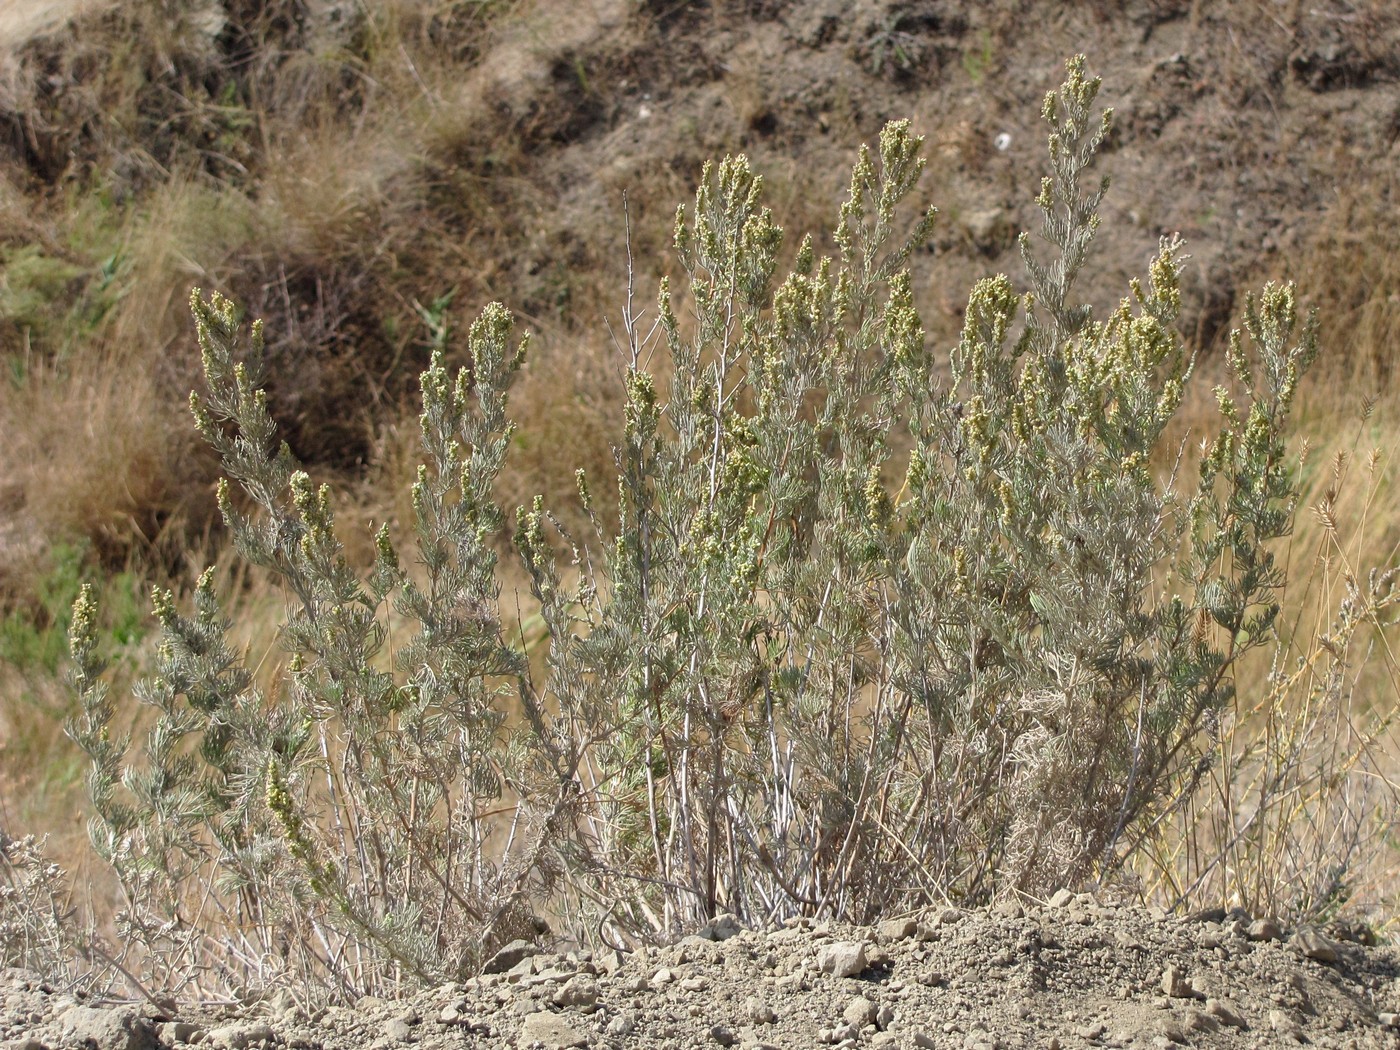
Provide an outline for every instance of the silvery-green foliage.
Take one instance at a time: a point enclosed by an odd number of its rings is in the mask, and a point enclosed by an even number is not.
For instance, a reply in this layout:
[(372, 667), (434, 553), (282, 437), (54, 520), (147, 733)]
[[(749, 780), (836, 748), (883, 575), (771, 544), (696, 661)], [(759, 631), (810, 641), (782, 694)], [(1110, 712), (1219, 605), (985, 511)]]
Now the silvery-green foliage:
[(1268, 634), (1280, 579), (1267, 545), (1288, 531), (1293, 493), (1283, 463), (1283, 431), (1299, 374), (1316, 350), (1311, 327), (1298, 328), (1290, 289), (1267, 288), (1246, 321), (1265, 374), (1257, 383), (1238, 344), (1230, 359), (1247, 407), (1222, 397), (1222, 419), (1193, 488), (1156, 478), (1163, 434), (1193, 369), (1177, 332), (1179, 245), (1167, 241), (1143, 282), (1102, 322), (1073, 296), (1107, 184), (1081, 187), (1110, 119), (1093, 113), (1098, 84), (1076, 59), (1064, 86), (1046, 99), (1052, 172), (1039, 193), (1045, 249), (1022, 242), (1032, 292), (1022, 296), (1004, 275), (979, 282), (969, 299), (963, 336), (946, 361), (926, 346), (904, 261), (930, 232), (931, 210), (899, 237), (896, 216), (922, 171), (918, 141), (903, 122), (886, 127), (877, 153), (862, 152), (836, 229), (837, 256), (817, 260), (810, 241), (800, 246), (793, 274), (776, 280), (781, 235), (761, 203), (760, 182), (741, 157), (704, 172), (694, 208), (677, 216), (676, 242), (695, 316), (682, 326), (664, 286), (657, 311), (674, 378), (665, 399), (639, 363), (628, 371), (620, 535), (607, 564), (606, 603), (574, 646), (618, 699), (618, 730), (598, 749), (597, 816), (582, 841), (618, 926), (676, 928), (723, 908), (770, 920), (799, 909), (859, 918), (946, 894), (979, 900), (1007, 887), (1040, 891), (1113, 869), (1143, 824), (1191, 785), (1214, 719), (1230, 699), (1237, 659)]
[[(143, 762), (124, 758), (128, 741), (112, 737), (114, 714), (93, 648), (90, 592), (80, 598), (73, 633), (75, 677), (84, 712), (69, 730), (93, 758), (94, 842), (116, 869), (131, 900), (128, 934), (146, 946), (151, 979), (170, 984), (212, 962), (226, 981), (270, 980), (294, 970), (341, 994), (361, 994), (403, 977), (432, 982), (462, 976), (528, 919), (528, 889), (548, 865), (518, 863), (513, 845), (487, 845), (497, 828), (479, 816), (530, 773), (518, 747), (503, 747), (506, 682), (524, 680), (526, 660), (501, 638), (491, 537), (503, 521), (489, 494), (512, 432), (505, 418), (506, 391), (522, 360), (505, 310), (489, 307), (468, 334), (472, 366), (450, 376), (438, 351), (424, 377), (423, 439), (427, 459), (413, 490), (419, 575), (406, 573), (386, 530), (376, 535), (377, 561), (364, 580), (348, 563), (335, 535), (329, 490), (314, 487), (276, 436), (263, 391), (261, 332), (256, 324), (246, 333), (231, 302), (191, 298), (209, 390), (190, 399), (195, 421), (260, 513), (247, 514), (223, 483), (219, 501), (239, 554), (277, 577), (292, 598), (280, 638), (287, 655), (285, 678), (266, 696), (230, 645), (215, 602), (211, 572), (201, 577), (193, 619), (179, 615), (168, 592), (154, 596), (163, 635), (154, 675), (139, 686), (136, 698), (156, 708)], [(389, 601), (399, 619), (417, 627), (390, 653), (386, 645)], [(533, 813), (522, 813), (512, 842), (536, 845), (541, 833)], [(208, 931), (187, 932), (203, 920), (217, 928), (222, 941), (212, 953)], [(208, 915), (210, 890), (221, 914)]]
[[(241, 554), (279, 579), (292, 599), (282, 634), (287, 674), (265, 695), (231, 649), (206, 575), (191, 619), (157, 595), (164, 640), (155, 676), (138, 695), (158, 711), (143, 761), (128, 759), (92, 646), (90, 595), (75, 609), (73, 650), (83, 713), (71, 730), (93, 759), (94, 839), (133, 895), (133, 928), (157, 957), (192, 968), (200, 951), (240, 979), (298, 969), (343, 994), (467, 973), (495, 943), (529, 930), (531, 907), (546, 906), (585, 936), (640, 938), (671, 934), (723, 909), (761, 923), (799, 912), (862, 920), (931, 899), (983, 900), (1012, 888), (1036, 893), (1116, 871), (1157, 817), (1194, 789), (1242, 654), (1269, 637), (1282, 578), (1269, 544), (1288, 532), (1296, 492), (1283, 462), (1287, 414), (1317, 342), (1288, 288), (1266, 287), (1228, 354), (1234, 379), (1189, 485), (1163, 438), (1193, 371), (1178, 331), (1180, 247), (1170, 240), (1118, 308), (1100, 320), (1074, 294), (1107, 184), (1082, 185), (1110, 121), (1094, 112), (1098, 85), (1077, 58), (1045, 105), (1052, 169), (1039, 194), (1044, 245), (1022, 241), (1029, 291), (999, 274), (972, 289), (960, 342), (946, 355), (926, 343), (906, 262), (931, 234), (933, 209), (904, 218), (924, 165), (908, 122), (892, 123), (857, 160), (827, 258), (806, 238), (782, 276), (783, 234), (762, 202), (762, 181), (741, 156), (704, 169), (693, 207), (678, 211), (674, 236), (684, 281), (661, 287), (651, 340), (630, 315), (615, 530), (580, 472), (578, 492), (595, 534), (565, 537), (539, 501), (515, 514), (514, 537), (548, 641), (541, 678), (501, 626), (496, 540), (506, 522), (491, 494), (513, 437), (505, 395), (522, 360), (506, 310), (490, 305), (469, 332), (470, 367), (449, 375), (439, 349), (423, 379), (424, 465), (413, 488), (415, 552), (406, 568), (386, 528), (367, 574), (349, 565), (336, 538), (329, 491), (314, 487), (277, 439), (262, 390), (260, 333), (221, 298), (193, 300), (209, 391), (191, 402), (197, 422), (257, 511), (220, 488), (221, 507)], [(220, 933), (194, 943), (177, 935), (209, 917), (188, 912), (192, 886), (214, 887)], [(666, 384), (647, 363), (664, 346)]]

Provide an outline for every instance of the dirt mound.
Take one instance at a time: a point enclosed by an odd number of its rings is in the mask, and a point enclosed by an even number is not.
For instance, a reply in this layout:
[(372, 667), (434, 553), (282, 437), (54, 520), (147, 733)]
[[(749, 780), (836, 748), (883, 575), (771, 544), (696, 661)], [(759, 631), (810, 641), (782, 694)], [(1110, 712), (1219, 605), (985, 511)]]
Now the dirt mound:
[(160, 1012), (148, 1006), (91, 1007), (21, 971), (7, 971), (0, 989), (0, 1034), (26, 1050), (78, 1046), (109, 1050), (198, 1045), (229, 1050), (257, 1047), (325, 1048), (452, 1047), (773, 1047), (966, 1048), (980, 1050), (1092, 1047), (1400, 1047), (1400, 951), (1372, 945), (1365, 929), (1298, 930), (1287, 937), (1270, 921), (1220, 913), (1181, 920), (1062, 891), (1043, 909), (1005, 903), (990, 912), (943, 908), (865, 928), (798, 920), (768, 932), (742, 930), (728, 916), (669, 947), (620, 952), (531, 954), (539, 949), (519, 941), (499, 953), (483, 976), (395, 1002), (365, 997), (352, 1008), (307, 1010), (286, 990), (253, 1005)]

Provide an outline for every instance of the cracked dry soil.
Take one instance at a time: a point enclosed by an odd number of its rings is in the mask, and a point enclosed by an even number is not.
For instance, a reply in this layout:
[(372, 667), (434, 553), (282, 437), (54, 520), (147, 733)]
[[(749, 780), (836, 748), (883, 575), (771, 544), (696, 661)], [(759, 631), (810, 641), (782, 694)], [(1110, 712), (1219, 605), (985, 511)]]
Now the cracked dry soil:
[(237, 1007), (193, 1006), (163, 1013), (149, 1006), (87, 1003), (43, 983), (39, 976), (11, 969), (0, 980), (2, 1050), (159, 1050), (198, 1046), (213, 1050), (374, 1048), (681, 1048), (957, 1048), (961, 1050), (1214, 1047), (1400, 1048), (1400, 950), (1374, 944), (1368, 930), (1343, 926), (1287, 931), (1239, 912), (1180, 918), (1061, 891), (1043, 908), (1010, 904), (974, 911), (943, 908), (862, 928), (797, 919), (769, 932), (743, 929), (728, 915), (672, 945), (630, 953), (545, 953), (520, 941), (501, 950), (482, 976), (394, 1001), (365, 997), (351, 1007), (308, 1010), (291, 988)]

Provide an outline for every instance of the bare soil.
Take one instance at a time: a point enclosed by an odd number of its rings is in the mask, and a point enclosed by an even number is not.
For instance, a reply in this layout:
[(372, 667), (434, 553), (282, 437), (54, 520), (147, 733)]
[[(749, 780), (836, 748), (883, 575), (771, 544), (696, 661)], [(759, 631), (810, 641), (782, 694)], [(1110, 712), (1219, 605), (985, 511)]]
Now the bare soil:
[(502, 283), (540, 311), (561, 266), (588, 266), (611, 275), (625, 256), (618, 213), (623, 192), (660, 205), (633, 223), (645, 233), (641, 261), (663, 270), (670, 210), (688, 196), (703, 160), (742, 149), (770, 179), (775, 210), (804, 233), (814, 215), (833, 223), (857, 143), (872, 141), (885, 121), (908, 117), (926, 137), (930, 166), (922, 193), (943, 212), (931, 250), (913, 262), (924, 321), (938, 342), (955, 338), (968, 289), (976, 278), (995, 272), (1020, 273), (1015, 236), (1038, 227), (1034, 197), (1046, 161), (1040, 100), (1061, 82), (1065, 58), (1080, 51), (1106, 83), (1101, 100), (1116, 111), (1116, 130), (1100, 166), (1112, 180), (1098, 246), (1082, 290), (1103, 304), (1114, 304), (1166, 236), (1182, 235), (1194, 257), (1187, 271), (1186, 329), (1198, 345), (1209, 346), (1231, 319), (1247, 283), (1290, 271), (1296, 253), (1332, 221), (1328, 210), (1355, 194), (1390, 197), (1400, 162), (1400, 7), (1390, 4), (1127, 0), (1072, 3), (845, 0), (685, 3), (656, 0), (633, 7), (597, 0), (577, 6), (578, 17), (520, 24), (529, 45), (509, 38), (477, 66), (458, 102), (486, 127), (507, 118), (529, 146), (528, 178), (538, 190), (538, 213), (521, 219), (528, 234)]
[(91, 1005), (43, 983), (39, 976), (10, 970), (0, 978), (0, 1036), (8, 1050), (81, 1047), (97, 1050), (282, 1047), (324, 1050), (417, 1045), (423, 1048), (751, 1048), (958, 1048), (966, 1050), (1053, 1048), (1287, 1047), (1400, 1048), (1400, 951), (1371, 944), (1368, 930), (1348, 927), (1283, 933), (1270, 923), (1224, 912), (1177, 919), (1062, 891), (1045, 907), (1005, 903), (988, 912), (941, 908), (863, 928), (797, 920), (771, 931), (742, 930), (726, 916), (672, 946), (634, 951), (546, 953), (521, 941), (503, 950), (482, 976), (396, 1001), (362, 997), (352, 1008), (312, 1008), (293, 990), (273, 992), (256, 1002), (166, 1010), (145, 1005)]

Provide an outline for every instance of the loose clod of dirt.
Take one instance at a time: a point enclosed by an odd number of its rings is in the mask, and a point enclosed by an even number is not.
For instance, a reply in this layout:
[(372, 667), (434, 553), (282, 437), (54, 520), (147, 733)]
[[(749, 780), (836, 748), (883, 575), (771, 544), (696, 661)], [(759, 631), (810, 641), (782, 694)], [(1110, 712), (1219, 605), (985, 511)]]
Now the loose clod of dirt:
[(352, 1008), (307, 1009), (291, 991), (276, 992), (258, 1003), (159, 1011), (148, 1005), (90, 1005), (44, 984), (37, 975), (13, 969), (0, 974), (0, 1032), (5, 1050), (84, 1047), (94, 1050), (152, 1050), (193, 1045), (220, 1049), (419, 1047), (608, 1048), (965, 1048), (969, 1050), (1101, 1047), (1400, 1047), (1400, 952), (1354, 927), (1287, 931), (1239, 912), (1176, 918), (1060, 891), (1044, 909), (1004, 903), (987, 912), (943, 908), (862, 928), (797, 919), (774, 931), (746, 930), (728, 915), (669, 947), (618, 952), (534, 954), (539, 948), (519, 941), (498, 953), (482, 976), (395, 1001), (364, 997)]

